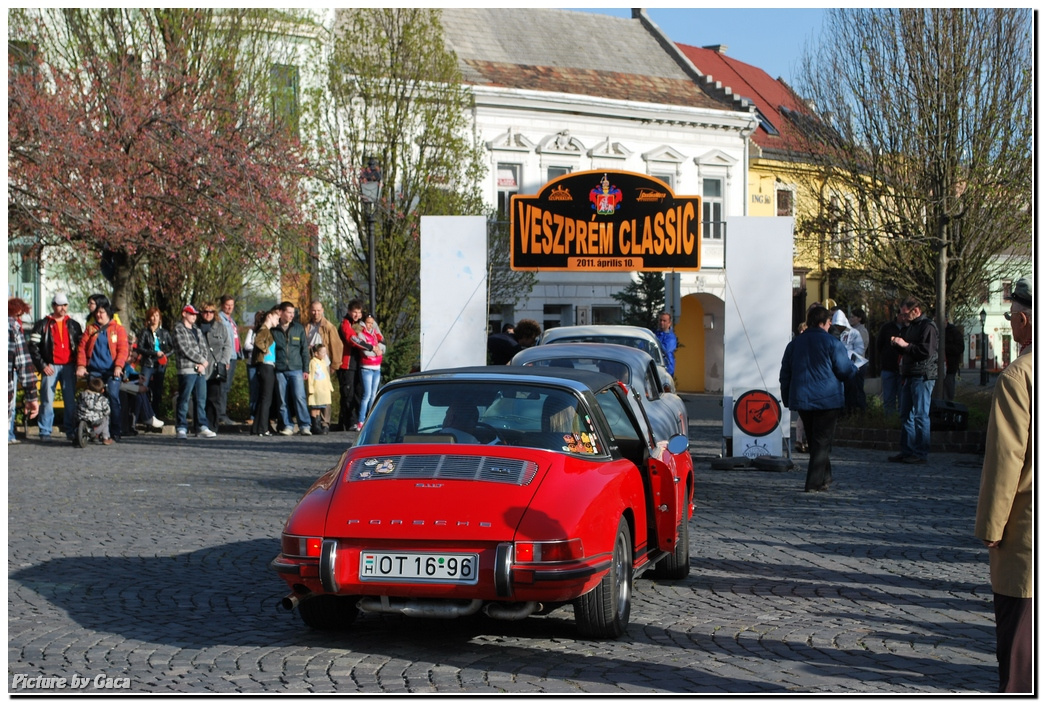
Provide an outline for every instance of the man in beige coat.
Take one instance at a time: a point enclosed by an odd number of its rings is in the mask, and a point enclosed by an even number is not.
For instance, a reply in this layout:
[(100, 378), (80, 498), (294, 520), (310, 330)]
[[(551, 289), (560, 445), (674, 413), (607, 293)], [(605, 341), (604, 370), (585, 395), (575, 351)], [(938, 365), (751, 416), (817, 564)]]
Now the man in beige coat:
[[(306, 327), (308, 345), (312, 348), (319, 342), (327, 347), (331, 373), (334, 377), (340, 367), (343, 355), (343, 343), (340, 338), (338, 329), (324, 315), (324, 307), (320, 301), (312, 301), (309, 310), (309, 322)], [(327, 433), (331, 422), (331, 403), (322, 409), (319, 424), (321, 433)]]
[(974, 534), (988, 546), (996, 620), (996, 648), (999, 671), (999, 692), (1031, 693), (1033, 685), (1033, 621), (1032, 600), (1033, 580), (1032, 389), (1033, 383), (1032, 338), (1032, 282), (1025, 278), (1018, 281), (1010, 295), (1011, 309), (1005, 316), (1011, 323), (1014, 338), (1021, 346), (1020, 356), (1003, 371), (995, 388), (988, 430)]

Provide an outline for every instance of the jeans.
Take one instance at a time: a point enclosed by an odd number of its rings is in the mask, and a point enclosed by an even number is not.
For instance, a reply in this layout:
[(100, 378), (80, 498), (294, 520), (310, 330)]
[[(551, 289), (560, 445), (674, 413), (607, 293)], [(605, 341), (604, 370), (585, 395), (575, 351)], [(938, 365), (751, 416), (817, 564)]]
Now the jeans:
[(310, 428), (311, 422), (307, 404), (307, 397), (304, 385), (303, 370), (288, 370), (286, 371), (276, 371), (276, 379), (282, 401), (280, 405), (280, 417), (283, 428), (292, 426), (290, 411), (290, 402), (292, 402), (293, 410), (300, 428)]
[(895, 415), (898, 411), (898, 400), (900, 393), (901, 380), (898, 372), (894, 371), (887, 371), (883, 370), (881, 373), (883, 407), (885, 415)]
[(365, 367), (363, 366), (361, 370), (361, 376), (364, 392), (359, 412), (359, 423), (364, 423), (379, 385), (381, 375), (381, 371), (380, 367)]
[(193, 393), (195, 397), (194, 411), (196, 424), (202, 429), (207, 428), (205, 410), (207, 396), (206, 377), (197, 373), (178, 375), (178, 398), (176, 414), (176, 431), (181, 432), (187, 432), (187, 413), (190, 400)]
[(217, 405), (217, 420), (220, 422), (228, 421), (227, 408), (227, 403), (238, 361), (234, 356), (230, 361), (225, 380), (221, 384), (220, 393)]
[(930, 447), (930, 412), (932, 393), (935, 381), (921, 377), (910, 376), (903, 378), (900, 397), (901, 441), (901, 455), (927, 459)]
[(154, 411), (154, 415), (160, 417), (165, 416), (165, 399), (163, 395), (166, 370), (166, 365), (157, 365), (152, 367), (142, 368), (141, 373), (141, 381), (142, 385), (148, 388), (149, 396), (149, 400)]
[(257, 376), (257, 366), (250, 364), (247, 367), (247, 372), (249, 392), (249, 416), (252, 421), (256, 416), (256, 410), (260, 388)]
[(800, 410), (798, 415), (802, 418), (809, 447), (809, 462), (804, 490), (818, 490), (828, 486), (832, 481), (832, 473), (830, 459), (830, 453), (838, 420), (843, 409), (829, 409), (825, 410)]
[(55, 388), (59, 383), (62, 389), (64, 404), (63, 431), (67, 437), (71, 437), (76, 429), (76, 404), (75, 400), (76, 386), (75, 362), (71, 362), (61, 365), (53, 365), (54, 373), (49, 376), (45, 374), (41, 374), (40, 393), (40, 411), (38, 419), (38, 426), (41, 437), (51, 435), (53, 429)]

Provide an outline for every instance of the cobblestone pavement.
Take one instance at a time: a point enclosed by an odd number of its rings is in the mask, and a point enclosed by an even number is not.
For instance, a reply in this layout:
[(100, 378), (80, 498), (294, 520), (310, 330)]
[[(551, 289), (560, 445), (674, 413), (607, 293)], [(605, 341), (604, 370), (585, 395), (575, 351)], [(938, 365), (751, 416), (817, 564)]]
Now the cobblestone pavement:
[(884, 453), (837, 449), (834, 454), (835, 493), (803, 494), (804, 467), (788, 473), (710, 470), (708, 460), (718, 452), (719, 423), (710, 418), (692, 422), (692, 451), (697, 459), (696, 514), (692, 523), (692, 573), (683, 582), (636, 580), (630, 632), (618, 641), (577, 640), (571, 607), (515, 623), (473, 618), (443, 622), (363, 613), (350, 633), (313, 633), (293, 614), (276, 608), (287, 589), (267, 565), (276, 553), (282, 522), (310, 482), (334, 462), (352, 435), (276, 438), (229, 435), (210, 440), (139, 435), (115, 446), (74, 449), (69, 444), (28, 442), (9, 447), (9, 691), (18, 680), (58, 677), (94, 691), (95, 681), (129, 685), (129, 692), (236, 693), (427, 692), (450, 693), (989, 693), (997, 683), (986, 554), (971, 536), (981, 457), (939, 454), (923, 467), (886, 463)]

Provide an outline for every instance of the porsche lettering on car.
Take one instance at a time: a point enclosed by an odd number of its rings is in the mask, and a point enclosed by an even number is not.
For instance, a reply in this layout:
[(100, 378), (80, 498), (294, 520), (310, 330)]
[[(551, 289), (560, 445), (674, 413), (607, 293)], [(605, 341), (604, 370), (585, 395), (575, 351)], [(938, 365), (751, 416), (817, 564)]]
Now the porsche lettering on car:
[(299, 611), (306, 625), (320, 629), (348, 628), (360, 612), (448, 618), (479, 614), (511, 621), (572, 605), (579, 633), (590, 638), (614, 638), (625, 632), (629, 620), (633, 578), (651, 570), (664, 579), (683, 579), (689, 572), (689, 522), (694, 510), (694, 471), (685, 433), (656, 440), (639, 395), (614, 376), (582, 370), (514, 367), (481, 367), (419, 373), (388, 383), (380, 392), (356, 444), (306, 492), (286, 521), (273, 568), (291, 588), (282, 606)]

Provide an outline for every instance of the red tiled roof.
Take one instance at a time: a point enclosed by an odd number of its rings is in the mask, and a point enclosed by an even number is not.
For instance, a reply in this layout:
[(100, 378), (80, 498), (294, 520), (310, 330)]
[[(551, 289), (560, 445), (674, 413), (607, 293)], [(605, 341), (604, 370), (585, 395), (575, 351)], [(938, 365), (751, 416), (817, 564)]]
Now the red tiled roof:
[(783, 81), (769, 77), (767, 73), (761, 69), (727, 56), (715, 50), (677, 44), (680, 49), (703, 74), (731, 89), (733, 93), (752, 102), (760, 112), (778, 131), (777, 135), (768, 134), (761, 124), (752, 135), (752, 141), (764, 150), (785, 151), (796, 149), (801, 138), (798, 129), (781, 111), (782, 107), (807, 115), (811, 113), (810, 109)]
[(511, 88), (599, 96), (615, 99), (716, 109), (725, 109), (719, 101), (708, 95), (691, 80), (587, 69), (546, 66), (522, 65), (465, 59), (461, 62), (481, 76), (488, 85)]

